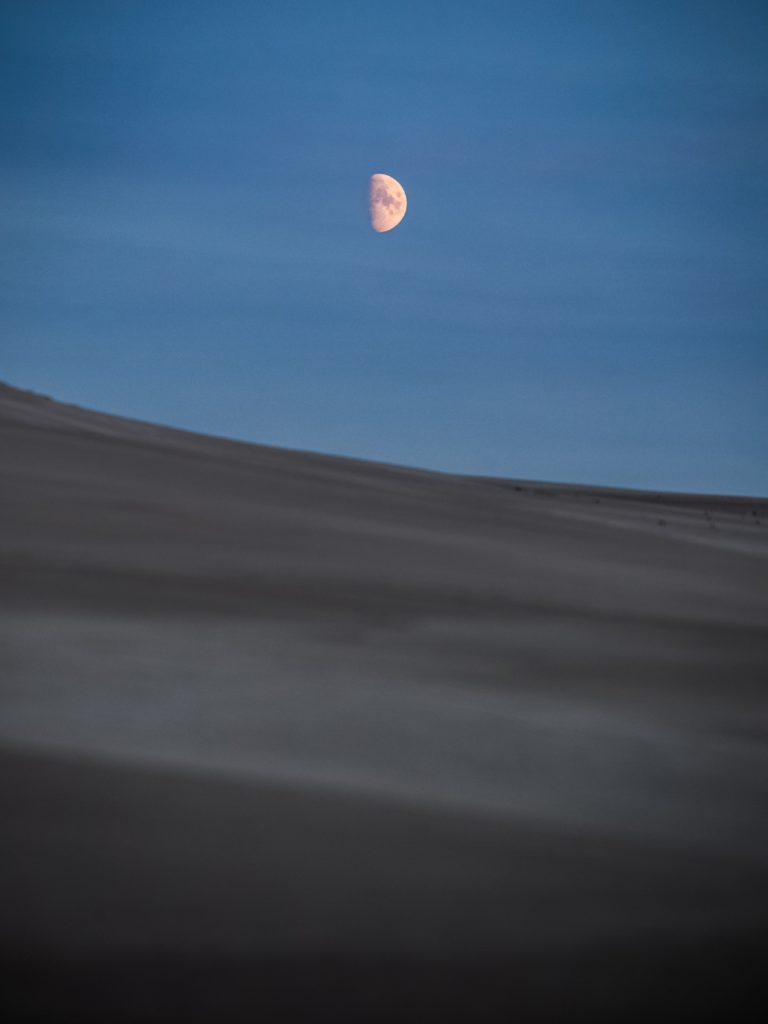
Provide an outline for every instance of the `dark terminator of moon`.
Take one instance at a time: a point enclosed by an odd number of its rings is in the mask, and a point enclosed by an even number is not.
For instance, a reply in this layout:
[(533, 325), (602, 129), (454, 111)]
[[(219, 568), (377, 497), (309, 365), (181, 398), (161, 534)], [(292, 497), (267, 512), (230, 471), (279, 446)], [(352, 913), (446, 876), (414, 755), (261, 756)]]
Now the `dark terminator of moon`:
[(407, 200), (404, 188), (396, 179), (386, 174), (376, 173), (371, 176), (369, 186), (369, 211), (372, 228), (377, 232), (381, 233), (389, 231), (398, 225), (402, 220), (405, 214), (407, 206)]

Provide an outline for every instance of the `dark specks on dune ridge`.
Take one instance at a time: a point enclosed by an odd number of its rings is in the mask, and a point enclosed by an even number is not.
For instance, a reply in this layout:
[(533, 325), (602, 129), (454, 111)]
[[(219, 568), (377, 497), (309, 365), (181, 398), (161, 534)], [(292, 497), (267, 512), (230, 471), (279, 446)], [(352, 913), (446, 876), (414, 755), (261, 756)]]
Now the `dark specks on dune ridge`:
[(0, 390), (2, 679), (3, 991), (14, 1020), (168, 1021), (489, 1021), (744, 1020), (761, 989), (768, 910), (767, 788), (768, 566), (767, 502), (752, 498), (665, 494), (454, 476), (231, 442), (90, 412), (4, 386)]

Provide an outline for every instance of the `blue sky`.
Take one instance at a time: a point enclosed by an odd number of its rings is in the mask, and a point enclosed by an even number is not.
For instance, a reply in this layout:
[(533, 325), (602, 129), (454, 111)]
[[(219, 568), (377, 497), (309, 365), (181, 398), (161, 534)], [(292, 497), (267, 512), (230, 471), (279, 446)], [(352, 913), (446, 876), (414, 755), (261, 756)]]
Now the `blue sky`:
[[(478, 474), (714, 492), (768, 493), (768, 4), (743, 2), (425, 3), (103, 2), (5, 0), (0, 7), (0, 378), (80, 405), (248, 440)], [(397, 176), (409, 194), (408, 214), (396, 231), (377, 236), (366, 221), (366, 179), (375, 170)]]

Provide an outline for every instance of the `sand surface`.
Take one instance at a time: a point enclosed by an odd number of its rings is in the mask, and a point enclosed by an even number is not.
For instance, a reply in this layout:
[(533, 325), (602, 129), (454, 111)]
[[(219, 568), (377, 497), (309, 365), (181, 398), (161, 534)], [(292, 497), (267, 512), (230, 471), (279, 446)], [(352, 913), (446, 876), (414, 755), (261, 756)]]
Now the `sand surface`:
[(4, 985), (18, 1019), (277, 1021), (751, 1019), (748, 1008), (762, 981), (768, 909), (768, 500), (639, 492), (462, 477), (236, 443), (89, 412), (4, 386), (0, 388), (0, 567), (2, 710), (0, 714)]

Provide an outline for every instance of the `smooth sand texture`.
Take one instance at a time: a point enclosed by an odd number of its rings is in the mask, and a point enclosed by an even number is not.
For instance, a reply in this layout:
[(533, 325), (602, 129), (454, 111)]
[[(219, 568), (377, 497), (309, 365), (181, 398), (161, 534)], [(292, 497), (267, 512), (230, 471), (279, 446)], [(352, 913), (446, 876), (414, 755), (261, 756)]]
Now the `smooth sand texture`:
[(750, 1019), (747, 1008), (760, 986), (768, 920), (768, 502), (473, 479), (235, 443), (92, 413), (2, 386), (0, 396), (2, 665), (1, 763), (4, 987), (17, 1019), (168, 1020), (511, 1020)]

